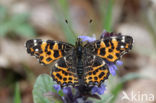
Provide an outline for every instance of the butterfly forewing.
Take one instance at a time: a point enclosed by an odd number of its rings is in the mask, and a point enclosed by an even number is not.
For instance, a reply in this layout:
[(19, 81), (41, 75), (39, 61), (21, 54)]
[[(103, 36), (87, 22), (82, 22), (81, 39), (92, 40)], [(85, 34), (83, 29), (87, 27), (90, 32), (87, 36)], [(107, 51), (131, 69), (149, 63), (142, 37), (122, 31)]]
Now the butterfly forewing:
[(27, 52), (32, 55), (39, 59), (39, 62), (43, 64), (49, 64), (58, 59), (66, 55), (66, 54), (73, 46), (70, 44), (62, 42), (56, 41), (51, 40), (43, 41), (40, 39), (34, 39), (32, 40), (28, 40), (26, 43)]
[[(105, 38), (103, 38), (94, 42), (90, 44), (86, 44), (86, 46), (85, 47), (89, 49), (92, 53), (102, 58), (107, 61), (111, 62), (115, 62), (120, 59), (120, 57), (126, 53), (133, 48), (132, 47), (133, 40), (131, 36), (126, 36), (120, 35), (118, 36), (113, 36)], [(92, 47), (90, 46), (93, 45)]]

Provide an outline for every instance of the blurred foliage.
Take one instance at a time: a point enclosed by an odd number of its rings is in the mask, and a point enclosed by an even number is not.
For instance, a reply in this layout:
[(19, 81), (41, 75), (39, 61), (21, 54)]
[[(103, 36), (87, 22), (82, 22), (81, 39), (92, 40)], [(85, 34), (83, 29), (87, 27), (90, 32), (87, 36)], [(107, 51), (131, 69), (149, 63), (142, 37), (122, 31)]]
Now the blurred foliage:
[(60, 25), (65, 35), (67, 41), (72, 44), (76, 44), (75, 43), (77, 37), (75, 33), (74, 33), (72, 29), (71, 22), (68, 20), (71, 20), (69, 16), (69, 11), (68, 2), (65, 0), (58, 0), (58, 2), (54, 1), (56, 0), (51, 0), (51, 5), (55, 12), (58, 22)]
[[(120, 93), (123, 88), (124, 83), (125, 83), (131, 80), (142, 78), (147, 78), (145, 76), (137, 74), (138, 73), (130, 73), (126, 75), (119, 79), (119, 83), (114, 86), (113, 87), (111, 90), (112, 97), (110, 101), (108, 102), (111, 103), (115, 103), (116, 98), (117, 98), (119, 93)], [(112, 82), (112, 84), (113, 84), (113, 83)]]
[(102, 25), (105, 30), (109, 32), (112, 32), (112, 27), (111, 29), (112, 25), (112, 13), (114, 2), (114, 0), (102, 0), (100, 3), (100, 12), (102, 16), (102, 18), (105, 18), (103, 19), (102, 20)]
[[(60, 98), (56, 98), (58, 97), (54, 95), (58, 92), (53, 88), (54, 83), (55, 84), (50, 76), (46, 74), (42, 74), (38, 76), (34, 85), (33, 92), (33, 97), (34, 103), (51, 103), (52, 100), (53, 102), (54, 103), (60, 103)], [(52, 97), (49, 99), (44, 95), (47, 93), (50, 92), (52, 93), (55, 94), (49, 97)], [(61, 91), (59, 91), (58, 94), (61, 96), (63, 96), (63, 92)]]
[(14, 103), (21, 103), (21, 100), (20, 89), (18, 81), (15, 85), (14, 96)]
[(11, 15), (10, 15), (8, 10), (5, 7), (1, 6), (0, 7), (0, 36), (5, 36), (9, 34), (14, 35), (14, 34), (27, 37), (31, 37), (36, 35), (34, 30), (33, 28), (28, 22), (29, 15), (26, 13), (22, 13)]

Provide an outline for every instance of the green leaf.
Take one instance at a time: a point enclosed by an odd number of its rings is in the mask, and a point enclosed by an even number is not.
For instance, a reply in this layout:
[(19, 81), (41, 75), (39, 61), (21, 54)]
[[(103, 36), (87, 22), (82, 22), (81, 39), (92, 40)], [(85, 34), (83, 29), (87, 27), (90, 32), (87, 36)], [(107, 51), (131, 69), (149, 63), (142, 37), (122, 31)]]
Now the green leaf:
[(34, 86), (33, 91), (33, 97), (34, 103), (50, 103), (52, 102), (47, 99), (49, 98), (44, 97), (44, 94), (48, 92), (52, 92), (53, 88), (52, 85), (54, 84), (52, 79), (49, 75), (45, 74), (41, 74), (37, 79)]
[(19, 84), (18, 81), (15, 85), (14, 100), (14, 103), (21, 103), (21, 99), (20, 92)]

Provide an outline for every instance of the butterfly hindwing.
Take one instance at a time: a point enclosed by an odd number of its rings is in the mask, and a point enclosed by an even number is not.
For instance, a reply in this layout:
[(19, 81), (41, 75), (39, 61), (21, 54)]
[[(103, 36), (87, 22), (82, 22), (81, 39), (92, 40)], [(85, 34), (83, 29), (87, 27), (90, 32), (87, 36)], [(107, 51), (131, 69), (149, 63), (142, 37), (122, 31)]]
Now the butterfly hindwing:
[(71, 62), (73, 61), (71, 55), (70, 55), (63, 57), (58, 60), (52, 69), (52, 73), (51, 74), (53, 78), (53, 80), (55, 80), (59, 85), (60, 83), (61, 87), (70, 85), (75, 86), (79, 85), (78, 84), (78, 77), (76, 72), (76, 68), (72, 67), (73, 63)]
[(100, 86), (102, 82), (103, 83), (106, 79), (108, 79), (110, 73), (107, 65), (104, 60), (99, 57), (94, 55), (90, 55), (90, 56), (88, 55), (86, 60), (85, 63), (84, 72), (85, 70), (84, 76), (85, 74), (84, 79), (86, 84), (89, 85), (96, 85)]
[(56, 41), (51, 40), (43, 41), (40, 39), (31, 39), (33, 40), (28, 40), (26, 43), (27, 52), (32, 55), (39, 59), (39, 62), (43, 64), (49, 64), (58, 59), (66, 55), (66, 54), (73, 46), (67, 43)]
[(86, 46), (85, 47), (89, 49), (90, 49), (91, 52), (96, 55), (102, 58), (107, 61), (111, 62), (115, 62), (120, 59), (120, 57), (126, 53), (133, 48), (132, 47), (133, 40), (131, 36), (117, 35), (119, 36), (114, 36), (103, 38), (94, 42), (90, 44), (86, 44)]

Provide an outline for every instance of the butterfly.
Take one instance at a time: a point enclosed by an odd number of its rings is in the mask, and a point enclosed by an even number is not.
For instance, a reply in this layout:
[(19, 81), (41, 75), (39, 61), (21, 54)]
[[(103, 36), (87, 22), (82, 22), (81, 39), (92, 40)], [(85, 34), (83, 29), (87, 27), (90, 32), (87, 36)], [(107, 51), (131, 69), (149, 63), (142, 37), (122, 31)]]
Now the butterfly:
[(71, 85), (74, 86), (86, 85), (89, 86), (95, 86), (95, 85), (99, 86), (109, 77), (110, 73), (107, 63), (108, 62), (116, 63), (116, 61), (120, 59), (120, 57), (132, 49), (133, 38), (131, 36), (119, 35), (111, 35), (113, 36), (102, 37), (98, 40), (96, 40), (92, 42), (88, 42), (84, 43), (80, 38), (77, 38), (75, 45), (74, 45), (64, 42), (59, 41), (51, 40), (44, 41), (40, 39), (36, 39), (28, 40), (26, 43), (27, 53), (28, 53), (37, 58), (41, 64), (46, 65), (50, 64), (53, 62), (55, 62), (54, 66), (53, 64), (51, 75), (54, 81), (55, 81), (62, 87)]

